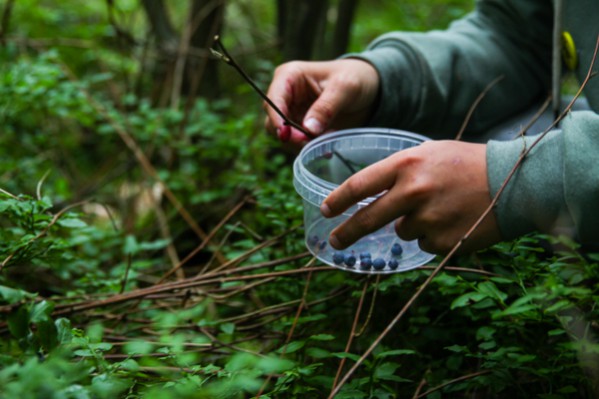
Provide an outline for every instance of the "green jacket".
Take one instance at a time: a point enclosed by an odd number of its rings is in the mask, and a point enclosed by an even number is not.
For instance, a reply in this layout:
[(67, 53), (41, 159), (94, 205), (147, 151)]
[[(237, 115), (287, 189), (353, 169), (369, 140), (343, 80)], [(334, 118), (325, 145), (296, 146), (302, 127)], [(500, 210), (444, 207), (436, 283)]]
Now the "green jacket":
[[(474, 12), (452, 24), (447, 30), (422, 33), (392, 32), (378, 38), (362, 53), (349, 55), (367, 60), (375, 66), (381, 77), (380, 103), (368, 125), (384, 126), (416, 131), (434, 138), (450, 138), (455, 136), (474, 102), (487, 86), (499, 76), (504, 76), (485, 96), (477, 107), (469, 124), (465, 139), (483, 133), (494, 125), (520, 112), (551, 93), (553, 60), (555, 74), (560, 73), (559, 52), (560, 37), (563, 31), (569, 32), (575, 45), (578, 61), (573, 70), (581, 83), (588, 72), (599, 33), (599, 0), (542, 0), (478, 0)], [(570, 112), (559, 127), (547, 135), (531, 152), (500, 198), (496, 211), (500, 229), (506, 240), (535, 230), (552, 231), (558, 225), (574, 226), (576, 238), (583, 243), (599, 243), (599, 77), (589, 80), (584, 92), (593, 111)], [(526, 137), (507, 142), (490, 141), (487, 147), (487, 163), (491, 194), (496, 194), (526, 144), (530, 145), (535, 138)], [(599, 72), (599, 59), (593, 69)]]

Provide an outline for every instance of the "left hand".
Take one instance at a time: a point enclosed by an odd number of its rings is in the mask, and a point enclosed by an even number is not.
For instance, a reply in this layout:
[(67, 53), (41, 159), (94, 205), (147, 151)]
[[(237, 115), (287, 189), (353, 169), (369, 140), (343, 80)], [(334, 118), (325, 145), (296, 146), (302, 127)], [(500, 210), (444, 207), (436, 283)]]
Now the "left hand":
[[(396, 233), (403, 240), (417, 240), (422, 250), (432, 253), (444, 254), (450, 251), (465, 235), (491, 203), (486, 166), (486, 145), (451, 141), (429, 141), (418, 146), (401, 151), (362, 170), (349, 178), (327, 197), (321, 207), (321, 213), (326, 217), (336, 216), (364, 198), (389, 190), (371, 204), (359, 210), (330, 234), (329, 242), (335, 249), (344, 249), (363, 236), (375, 231), (394, 220)], [(463, 244), (459, 252), (467, 252), (488, 247), (501, 239), (494, 212), (490, 212), (481, 224)]]

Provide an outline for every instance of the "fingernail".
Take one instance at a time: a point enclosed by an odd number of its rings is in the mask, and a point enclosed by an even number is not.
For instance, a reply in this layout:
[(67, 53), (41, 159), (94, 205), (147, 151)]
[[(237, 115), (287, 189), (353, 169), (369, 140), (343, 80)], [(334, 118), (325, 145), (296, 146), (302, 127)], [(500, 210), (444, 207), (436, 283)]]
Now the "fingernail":
[(315, 118), (309, 118), (304, 124), (305, 127), (311, 132), (315, 134), (319, 134), (323, 132), (324, 130), (324, 126)]
[(331, 216), (331, 211), (328, 205), (323, 203), (320, 208), (320, 211), (323, 216), (327, 218)]
[(341, 249), (341, 245), (336, 235), (331, 235), (329, 238), (329, 242), (332, 247), (337, 249)]

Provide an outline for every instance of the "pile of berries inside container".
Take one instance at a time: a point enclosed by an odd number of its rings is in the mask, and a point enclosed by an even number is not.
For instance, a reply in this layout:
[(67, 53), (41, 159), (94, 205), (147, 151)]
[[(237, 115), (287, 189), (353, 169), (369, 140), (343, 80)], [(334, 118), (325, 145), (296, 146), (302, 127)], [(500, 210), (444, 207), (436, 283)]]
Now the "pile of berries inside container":
[(333, 262), (337, 265), (343, 265), (349, 268), (359, 267), (362, 270), (369, 270), (373, 269), (378, 271), (382, 270), (387, 266), (389, 269), (394, 270), (398, 268), (399, 264), (398, 258), (402, 255), (403, 249), (399, 243), (394, 243), (390, 250), (390, 257), (386, 259), (379, 257), (372, 259), (370, 252), (363, 252), (359, 254), (359, 261), (353, 253), (345, 253), (340, 251), (333, 253)]

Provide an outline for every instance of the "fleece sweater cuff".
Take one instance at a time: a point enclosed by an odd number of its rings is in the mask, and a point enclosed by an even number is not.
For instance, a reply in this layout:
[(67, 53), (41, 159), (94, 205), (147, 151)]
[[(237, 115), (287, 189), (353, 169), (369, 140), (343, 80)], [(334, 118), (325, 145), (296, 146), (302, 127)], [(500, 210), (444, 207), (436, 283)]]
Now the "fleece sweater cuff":
[[(539, 141), (532, 149), (510, 180), (501, 194), (495, 210), (500, 230), (504, 239), (509, 240), (536, 230), (547, 232), (552, 230), (564, 208), (564, 179), (562, 134), (558, 131), (552, 131)], [(487, 166), (489, 183), (491, 195), (495, 196), (501, 188), (523, 151), (531, 147), (539, 136), (518, 138), (512, 141), (490, 141), (487, 146)]]

